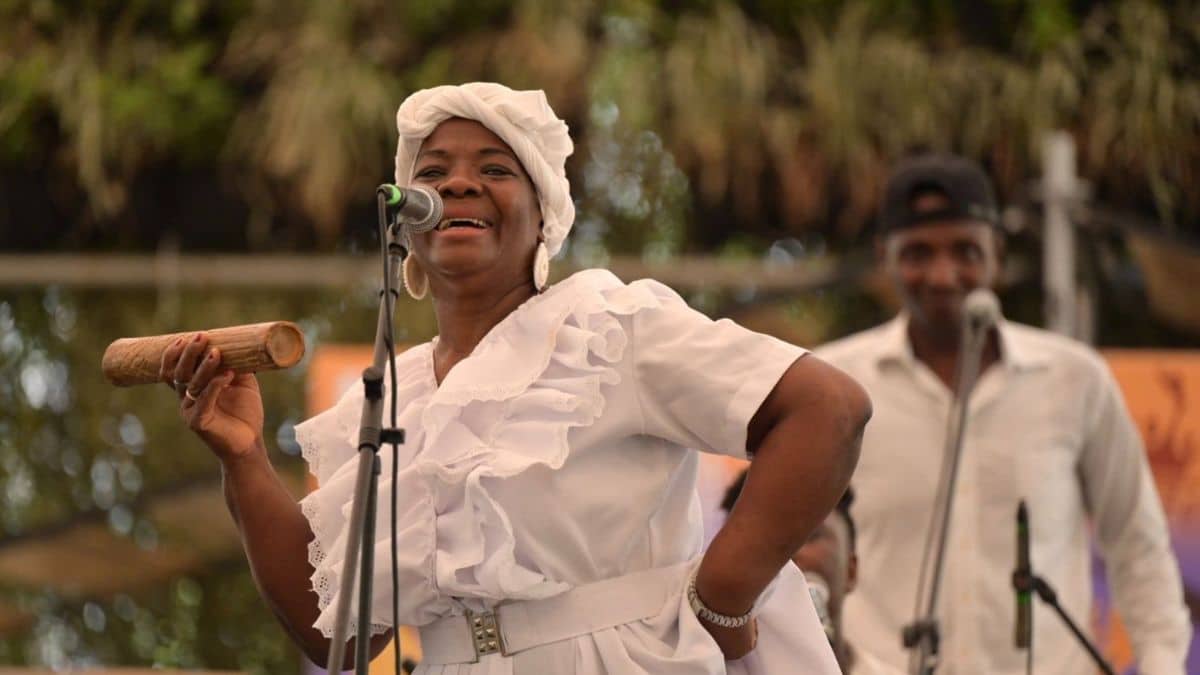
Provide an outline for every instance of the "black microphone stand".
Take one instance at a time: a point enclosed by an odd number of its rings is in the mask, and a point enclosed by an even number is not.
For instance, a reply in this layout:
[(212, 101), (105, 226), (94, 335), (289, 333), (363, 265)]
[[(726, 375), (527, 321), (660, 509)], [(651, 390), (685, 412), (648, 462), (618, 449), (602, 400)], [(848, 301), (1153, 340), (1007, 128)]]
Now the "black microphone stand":
[[(355, 672), (359, 675), (368, 674), (377, 495), (380, 466), (378, 455), (381, 443), (399, 444), (405, 442), (403, 429), (383, 428), (383, 369), (390, 365), (394, 368), (394, 345), (392, 339), (392, 313), (400, 284), (400, 271), (405, 249), (397, 239), (399, 227), (388, 227), (386, 203), (387, 196), (381, 187), (377, 194), (383, 267), (383, 281), (372, 365), (363, 371), (364, 398), (360, 422), (358, 457), (359, 462), (350, 520), (348, 524), (345, 560), (339, 591), (337, 614), (326, 668), (329, 673), (342, 673), (349, 621), (357, 570), (359, 574), (358, 615), (356, 641)], [(396, 650), (400, 651), (398, 632)]]
[(945, 554), (966, 424), (969, 398), (978, 378), (982, 355), (992, 323), (974, 319), (969, 314), (964, 318), (956, 377), (956, 394), (949, 417), (938, 489), (923, 557), (914, 620), (903, 628), (901, 637), (904, 647), (910, 650), (909, 674), (914, 675), (932, 675), (938, 666), (940, 650), (940, 629), (936, 614), (944, 564)]
[[(1018, 593), (1025, 594), (1035, 592), (1040, 599), (1055, 610), (1058, 615), (1077, 640), (1086, 650), (1098, 668), (1107, 675), (1115, 675), (1113, 668), (1104, 658), (1096, 647), (1059, 603), (1055, 590), (1044, 580), (1033, 572), (1031, 568), (1017, 568), (1012, 575), (1012, 583), (1014, 588)], [(1032, 640), (1031, 645), (1028, 649), (1032, 650)]]

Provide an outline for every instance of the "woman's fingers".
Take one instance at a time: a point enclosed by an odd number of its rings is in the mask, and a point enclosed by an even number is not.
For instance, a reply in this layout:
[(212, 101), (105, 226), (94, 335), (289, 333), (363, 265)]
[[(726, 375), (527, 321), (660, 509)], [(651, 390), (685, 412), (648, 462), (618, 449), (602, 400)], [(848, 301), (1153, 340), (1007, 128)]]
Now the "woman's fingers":
[(195, 400), (200, 392), (204, 390), (217, 373), (220, 365), (220, 354), (219, 349), (214, 347), (208, 350), (200, 361), (188, 383), (186, 392), (190, 392), (191, 396), (184, 395), (186, 400)]
[(160, 364), (159, 375), (159, 380), (178, 393), (177, 388), (174, 382), (174, 374), (177, 363), (183, 351), (187, 341), (191, 337), (180, 337), (175, 340), (164, 350)]
[(197, 333), (188, 339), (185, 346), (176, 364), (172, 377), (178, 393), (184, 395), (187, 385), (191, 380), (207, 345), (207, 337), (202, 333)]

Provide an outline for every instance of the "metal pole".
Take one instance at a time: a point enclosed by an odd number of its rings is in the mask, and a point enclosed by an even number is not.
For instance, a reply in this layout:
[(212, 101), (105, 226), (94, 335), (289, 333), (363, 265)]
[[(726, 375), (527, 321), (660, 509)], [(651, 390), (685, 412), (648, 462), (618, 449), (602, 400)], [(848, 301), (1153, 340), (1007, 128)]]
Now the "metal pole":
[(1069, 206), (1076, 197), (1078, 183), (1075, 171), (1075, 147), (1073, 139), (1066, 131), (1056, 131), (1047, 134), (1043, 143), (1043, 166), (1044, 230), (1043, 275), (1045, 295), (1045, 322), (1047, 330), (1073, 337), (1078, 337), (1076, 320), (1078, 313), (1076, 302), (1079, 297), (1076, 288), (1076, 254), (1074, 234), (1069, 215)]

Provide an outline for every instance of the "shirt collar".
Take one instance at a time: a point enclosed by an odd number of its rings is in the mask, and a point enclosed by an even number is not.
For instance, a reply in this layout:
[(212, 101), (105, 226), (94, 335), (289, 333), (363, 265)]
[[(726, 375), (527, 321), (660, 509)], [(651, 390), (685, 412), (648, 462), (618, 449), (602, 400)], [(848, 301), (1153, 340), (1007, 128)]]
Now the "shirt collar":
[[(1049, 356), (1031, 344), (1020, 328), (1001, 317), (997, 325), (1000, 342), (1001, 361), (1005, 368), (1020, 371), (1043, 367), (1049, 363)], [(879, 348), (876, 357), (877, 365), (892, 362), (910, 365), (916, 361), (907, 332), (909, 318), (906, 312), (902, 312), (881, 328)]]
[(908, 315), (902, 312), (880, 328), (880, 337), (879, 348), (876, 353), (876, 362), (880, 365), (890, 362), (894, 362), (909, 365), (915, 361), (915, 357), (907, 335)]
[(1018, 370), (1031, 370), (1045, 367), (1050, 364), (1051, 358), (1044, 348), (1039, 349), (1037, 345), (1033, 344), (1028, 337), (1028, 329), (1012, 323), (1001, 317), (998, 323), (999, 334), (1001, 343), (1001, 357), (1006, 366)]

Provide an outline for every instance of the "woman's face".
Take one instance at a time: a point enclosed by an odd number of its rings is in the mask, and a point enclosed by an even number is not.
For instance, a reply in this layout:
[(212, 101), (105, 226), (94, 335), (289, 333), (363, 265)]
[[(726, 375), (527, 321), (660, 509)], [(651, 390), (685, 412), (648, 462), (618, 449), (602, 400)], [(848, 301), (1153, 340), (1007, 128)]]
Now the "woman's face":
[(532, 261), (540, 233), (541, 217), (536, 191), (531, 180), (509, 146), (479, 122), (454, 117), (440, 124), (424, 142), (417, 156), (413, 183), (429, 186), (438, 191), (445, 203), (444, 220), (434, 230), (413, 236), (412, 253), (429, 277), (433, 292), (469, 283), (478, 287), (505, 290), (532, 283)]

